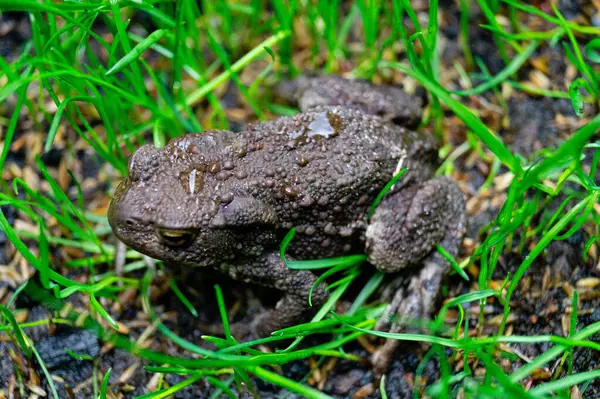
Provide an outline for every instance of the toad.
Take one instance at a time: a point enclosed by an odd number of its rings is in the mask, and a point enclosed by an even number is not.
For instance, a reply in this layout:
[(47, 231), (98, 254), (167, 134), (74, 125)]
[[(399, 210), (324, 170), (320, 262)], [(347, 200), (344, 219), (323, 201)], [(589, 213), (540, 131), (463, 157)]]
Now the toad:
[[(409, 270), (377, 327), (394, 332), (403, 328), (392, 316), (408, 319), (429, 316), (448, 264), (436, 249), (438, 244), (452, 255), (457, 255), (465, 224), (465, 204), (462, 192), (450, 177), (432, 177), (439, 163), (435, 141), (406, 128), (420, 118), (419, 101), (396, 87), (375, 85), (362, 81), (327, 76), (301, 78), (278, 86), (279, 95), (299, 103), (302, 112), (294, 116), (251, 124), (239, 133), (210, 130), (173, 139), (164, 148), (143, 145), (129, 158), (128, 175), (117, 188), (108, 211), (109, 222), (116, 236), (127, 245), (151, 257), (186, 267), (215, 267), (235, 279), (273, 287), (283, 293), (275, 308), (258, 315), (250, 328), (256, 336), (266, 336), (279, 329), (306, 321), (327, 299), (326, 285), (322, 284), (313, 289), (311, 308), (307, 296), (317, 277), (310, 270), (292, 270), (285, 265), (279, 254), (280, 242), (293, 226), (297, 234), (285, 252), (288, 259), (302, 260), (365, 253), (369, 263), (382, 272), (391, 273)], [(399, 341), (388, 340), (375, 355), (373, 360), (376, 370), (385, 370)], [(404, 167), (408, 170), (387, 193), (370, 218), (369, 209), (382, 188)]]

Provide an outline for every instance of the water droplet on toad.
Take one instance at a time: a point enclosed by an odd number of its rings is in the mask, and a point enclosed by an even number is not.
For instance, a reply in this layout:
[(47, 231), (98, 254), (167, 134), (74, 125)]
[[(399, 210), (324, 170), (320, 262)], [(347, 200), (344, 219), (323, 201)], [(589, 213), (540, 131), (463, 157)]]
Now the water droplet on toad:
[(326, 112), (323, 112), (318, 114), (314, 120), (308, 126), (309, 130), (307, 133), (309, 137), (320, 136), (327, 138), (333, 136), (336, 132), (330, 121)]
[(300, 155), (296, 157), (296, 162), (300, 167), (304, 167), (305, 166), (309, 163), (308, 159), (301, 155)]
[(186, 191), (190, 194), (197, 194), (203, 187), (203, 173), (195, 168), (190, 169), (192, 170), (187, 170), (180, 173), (179, 178), (182, 185)]
[(294, 188), (288, 185), (285, 185), (281, 187), (285, 195), (290, 198), (296, 198), (298, 194)]
[(198, 154), (200, 152), (198, 148), (195, 144), (190, 144), (186, 149), (187, 153), (194, 154)]
[(216, 163), (211, 164), (209, 168), (209, 172), (213, 174), (216, 173), (220, 172), (221, 168), (221, 166), (219, 162), (214, 162)]

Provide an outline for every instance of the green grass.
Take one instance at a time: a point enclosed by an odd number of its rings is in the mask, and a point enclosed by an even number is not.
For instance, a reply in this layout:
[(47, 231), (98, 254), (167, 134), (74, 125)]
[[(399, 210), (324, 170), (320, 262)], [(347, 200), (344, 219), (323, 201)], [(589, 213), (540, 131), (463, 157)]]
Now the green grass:
[[(1, 212), (0, 227), (30, 266), (38, 270), (41, 288), (24, 282), (0, 310), (0, 330), (9, 334), (26, 357), (39, 356), (27, 330), (46, 322), (85, 326), (104, 340), (149, 362), (147, 373), (184, 375), (182, 382), (168, 387), (163, 378), (155, 391), (137, 398), (164, 398), (202, 379), (214, 387), (213, 397), (234, 397), (243, 388), (255, 393), (253, 377), (311, 399), (329, 397), (303, 381), (294, 381), (278, 373), (277, 366), (298, 360), (336, 357), (360, 364), (362, 360), (347, 348), (364, 335), (427, 343), (431, 346), (418, 367), (414, 397), (450, 398), (462, 391), (467, 398), (567, 398), (573, 385), (583, 391), (600, 373), (596, 370), (578, 370), (576, 348), (600, 349), (592, 337), (600, 331), (600, 322), (584, 326), (578, 320), (578, 293), (573, 292), (569, 336), (522, 336), (506, 334), (512, 299), (526, 273), (540, 262), (549, 243), (567, 239), (585, 227), (589, 233), (584, 252), (599, 244), (597, 204), (600, 195), (595, 177), (600, 154), (595, 138), (600, 128), (600, 115), (590, 117), (556, 148), (548, 147), (526, 160), (514, 153), (480, 117), (474, 98), (487, 98), (506, 109), (501, 93), (504, 87), (538, 96), (571, 99), (575, 116), (583, 117), (585, 105), (600, 110), (599, 28), (570, 22), (555, 8), (550, 14), (517, 0), (460, 0), (460, 47), (464, 58), (454, 64), (466, 87), (439, 78), (443, 70), (438, 21), (438, 1), (430, 1), (427, 26), (408, 0), (381, 2), (367, 0), (311, 2), (250, 0), (244, 3), (228, 1), (164, 1), (58, 2), (26, 0), (0, 0), (0, 11), (28, 11), (33, 36), (17, 60), (0, 59), (0, 101), (15, 99), (15, 109), (0, 119), (4, 133), (0, 164), (3, 173), (8, 171), (7, 157), (23, 114), (43, 136), (43, 153), (58, 145), (60, 134), (76, 135), (103, 160), (103, 175), (112, 185), (126, 172), (126, 155), (149, 140), (160, 146), (177, 136), (204, 129), (230, 127), (221, 96), (228, 83), (236, 84), (252, 119), (266, 120), (283, 107), (270, 103), (269, 84), (310, 67), (330, 73), (352, 70), (347, 74), (368, 79), (402, 73), (426, 89), (430, 102), (421, 126), (430, 128), (444, 141), (444, 120), (453, 114), (465, 124), (468, 140), (457, 148), (443, 147), (447, 158), (437, 174), (452, 172), (455, 159), (473, 155), (491, 168), (484, 187), (488, 188), (501, 168), (514, 176), (499, 214), (485, 229), (483, 238), (470, 258), (453, 264), (457, 274), (477, 281), (477, 289), (446, 301), (429, 323), (429, 334), (386, 333), (372, 330), (384, 307), (373, 305), (384, 276), (378, 272), (363, 286), (346, 314), (334, 314), (335, 304), (364, 271), (364, 256), (287, 263), (290, 268), (323, 269), (331, 295), (312, 321), (278, 331), (270, 337), (248, 342), (237, 342), (229, 332), (226, 303), (219, 287), (215, 292), (226, 337), (202, 337), (219, 348), (213, 352), (180, 337), (161, 322), (147, 294), (156, 271), (148, 267), (138, 253), (127, 250), (123, 276), (111, 269), (117, 249), (108, 241), (110, 230), (105, 217), (96, 215), (84, 199), (80, 183), (76, 194), (63, 192), (53, 169), (43, 164), (40, 153), (31, 165), (44, 183), (40, 188), (21, 178), (1, 182), (0, 205), (18, 210), (20, 217), (39, 227), (39, 231), (17, 230)], [(103, 305), (130, 288), (138, 291), (147, 314), (160, 333), (189, 354), (179, 357), (142, 348), (118, 332), (118, 322)], [(57, 309), (74, 293), (88, 299), (90, 313), (83, 319), (75, 312), (39, 322), (17, 323), (14, 300), (25, 291)], [(550, 89), (533, 87), (521, 75), (537, 51), (549, 47), (577, 71), (577, 77), (563, 86), (563, 77), (550, 77), (554, 84)], [(473, 53), (467, 35), (482, 29), (489, 30), (505, 66), (493, 76)], [(507, 370), (501, 360), (511, 357), (498, 344), (552, 344), (551, 348), (515, 369)], [(492, 333), (483, 335), (484, 305), (497, 302), (503, 307), (502, 322)], [(527, 387), (528, 377), (537, 369), (559, 360), (561, 365), (547, 382)], [(505, 284), (493, 290), (492, 280), (498, 280), (498, 265), (508, 257), (522, 259), (512, 274), (501, 277)], [(93, 396), (105, 399), (111, 370), (99, 370)], [(440, 379), (421, 386), (419, 377), (431, 361), (438, 365)], [(66, 260), (56, 255), (61, 247), (82, 250), (87, 256)], [(193, 316), (197, 312), (174, 281), (170, 288)], [(480, 306), (474, 336), (466, 307)], [(545, 22), (543, 30), (531, 32), (524, 22), (526, 17)], [(87, 271), (87, 284), (65, 277), (67, 271)], [(278, 344), (279, 351), (265, 354), (258, 349), (261, 344)], [(73, 142), (61, 139), (71, 160), (76, 158)], [(50, 375), (41, 363), (52, 397), (58, 397)], [(444, 323), (450, 308), (459, 316), (453, 326)], [(589, 171), (582, 165), (583, 152), (594, 160)], [(484, 19), (475, 22), (470, 11), (479, 7)], [(145, 31), (134, 28), (143, 13)], [(509, 27), (499, 22), (499, 14), (508, 18)], [(484, 377), (474, 371), (473, 365), (486, 371)], [(478, 276), (465, 274), (474, 267)], [(304, 339), (315, 334), (319, 341)]]

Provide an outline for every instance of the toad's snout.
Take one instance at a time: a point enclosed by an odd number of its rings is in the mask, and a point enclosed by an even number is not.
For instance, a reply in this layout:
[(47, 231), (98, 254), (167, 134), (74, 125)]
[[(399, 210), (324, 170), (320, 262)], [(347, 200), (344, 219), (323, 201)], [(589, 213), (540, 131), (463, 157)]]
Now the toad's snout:
[(107, 213), (108, 220), (111, 227), (119, 239), (123, 237), (127, 231), (135, 227), (136, 222), (143, 218), (141, 214), (140, 216), (138, 210), (143, 208), (137, 207), (128, 194), (129, 180), (125, 180), (119, 184), (109, 205)]
[(123, 205), (122, 201), (122, 197), (115, 196), (111, 201), (107, 212), (108, 220), (110, 226), (119, 239), (123, 237), (126, 226), (131, 226), (134, 222), (132, 217), (127, 211)]

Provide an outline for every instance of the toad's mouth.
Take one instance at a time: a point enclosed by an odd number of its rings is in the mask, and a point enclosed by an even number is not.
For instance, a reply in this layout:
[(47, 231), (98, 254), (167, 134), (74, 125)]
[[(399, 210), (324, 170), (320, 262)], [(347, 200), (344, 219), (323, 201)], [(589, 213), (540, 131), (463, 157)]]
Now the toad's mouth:
[(178, 229), (158, 228), (157, 233), (161, 241), (166, 245), (170, 247), (181, 247), (188, 246), (196, 237), (199, 231), (195, 230), (184, 230)]

